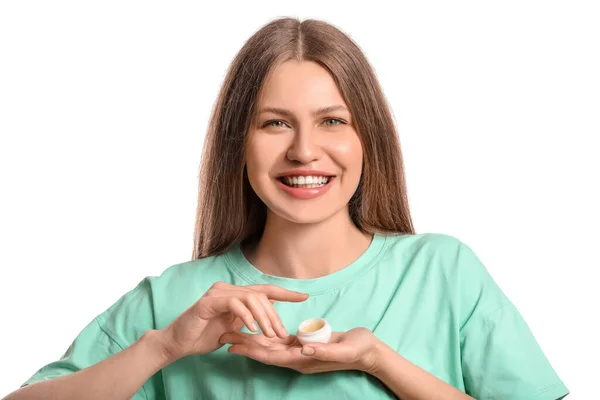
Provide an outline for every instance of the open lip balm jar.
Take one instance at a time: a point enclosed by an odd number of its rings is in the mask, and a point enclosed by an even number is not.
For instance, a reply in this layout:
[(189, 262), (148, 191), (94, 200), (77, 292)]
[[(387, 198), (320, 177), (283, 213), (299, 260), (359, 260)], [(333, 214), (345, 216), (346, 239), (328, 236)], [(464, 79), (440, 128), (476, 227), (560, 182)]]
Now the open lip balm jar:
[(324, 318), (314, 318), (303, 321), (299, 326), (296, 335), (301, 344), (314, 343), (326, 343), (330, 342), (332, 330), (330, 325)]

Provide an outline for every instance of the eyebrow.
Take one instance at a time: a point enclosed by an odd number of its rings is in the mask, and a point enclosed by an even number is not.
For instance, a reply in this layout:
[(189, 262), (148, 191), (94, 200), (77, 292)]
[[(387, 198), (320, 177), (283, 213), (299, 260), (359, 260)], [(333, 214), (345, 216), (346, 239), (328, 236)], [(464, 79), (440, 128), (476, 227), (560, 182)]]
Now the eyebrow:
[[(345, 106), (341, 105), (331, 105), (333, 106), (328, 106), (320, 108), (316, 110), (312, 113), (313, 116), (317, 116), (326, 114), (337, 111), (341, 111), (350, 112)], [(286, 117), (293, 118), (293, 114), (290, 110), (274, 107), (265, 107), (260, 110), (260, 114), (269, 112), (286, 116)]]

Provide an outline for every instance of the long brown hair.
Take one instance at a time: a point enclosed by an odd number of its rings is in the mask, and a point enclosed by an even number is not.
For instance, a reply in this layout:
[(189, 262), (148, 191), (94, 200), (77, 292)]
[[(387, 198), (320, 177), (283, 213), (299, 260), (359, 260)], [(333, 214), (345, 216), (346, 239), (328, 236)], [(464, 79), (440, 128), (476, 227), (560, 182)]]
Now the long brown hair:
[(371, 233), (415, 233), (409, 209), (403, 161), (399, 140), (390, 110), (374, 72), (362, 51), (350, 38), (337, 28), (323, 21), (310, 19), (302, 21), (296, 18), (279, 18), (265, 25), (247, 40), (230, 65), (213, 109), (205, 141), (199, 176), (199, 188), (192, 260), (222, 253), (235, 245), (260, 238), (266, 219), (266, 207), (251, 188), (246, 173), (244, 156), (247, 133), (256, 114), (256, 105), (262, 85), (271, 70), (287, 60), (302, 60), (316, 62), (331, 74), (349, 108), (362, 143), (364, 156), (363, 172), (358, 187), (349, 204), (351, 219), (361, 231)]

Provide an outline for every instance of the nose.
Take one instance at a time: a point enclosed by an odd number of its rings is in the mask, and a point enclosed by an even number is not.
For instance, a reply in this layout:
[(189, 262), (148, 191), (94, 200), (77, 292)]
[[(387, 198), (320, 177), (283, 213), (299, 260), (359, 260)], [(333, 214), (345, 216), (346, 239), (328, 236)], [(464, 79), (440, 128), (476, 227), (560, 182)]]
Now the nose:
[(319, 159), (322, 153), (322, 149), (315, 140), (314, 132), (309, 129), (298, 129), (294, 136), (293, 140), (287, 152), (287, 158), (292, 161), (296, 161), (303, 164), (308, 164)]

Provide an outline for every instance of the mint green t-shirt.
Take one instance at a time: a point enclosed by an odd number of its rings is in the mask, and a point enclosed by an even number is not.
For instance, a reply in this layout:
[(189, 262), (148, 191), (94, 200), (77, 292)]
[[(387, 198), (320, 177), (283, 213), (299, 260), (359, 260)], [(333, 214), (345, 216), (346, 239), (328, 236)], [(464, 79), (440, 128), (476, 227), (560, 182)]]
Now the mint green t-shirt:
[[(309, 299), (301, 303), (276, 302), (275, 307), (288, 331), (294, 333), (299, 323), (308, 318), (325, 317), (336, 331), (346, 331), (356, 327), (365, 327), (407, 359), (435, 376), (478, 399), (554, 400), (568, 394), (568, 390), (552, 368), (518, 311), (495, 283), (471, 248), (452, 236), (434, 233), (390, 236), (375, 235), (368, 249), (352, 264), (332, 274), (315, 279), (301, 280), (265, 275), (249, 263), (237, 247), (222, 255), (172, 265), (159, 277), (147, 277), (83, 329), (61, 359), (47, 365), (34, 374), (26, 384), (67, 374), (91, 366), (131, 345), (147, 330), (163, 328), (202, 296), (214, 282), (223, 281), (235, 285), (269, 283), (293, 290), (309, 293)], [(175, 362), (158, 372), (141, 387), (133, 399), (390, 399), (395, 397), (378, 379), (363, 372), (345, 371), (305, 375), (289, 369), (265, 365), (245, 357), (228, 353), (225, 346), (210, 354), (189, 356)]]

